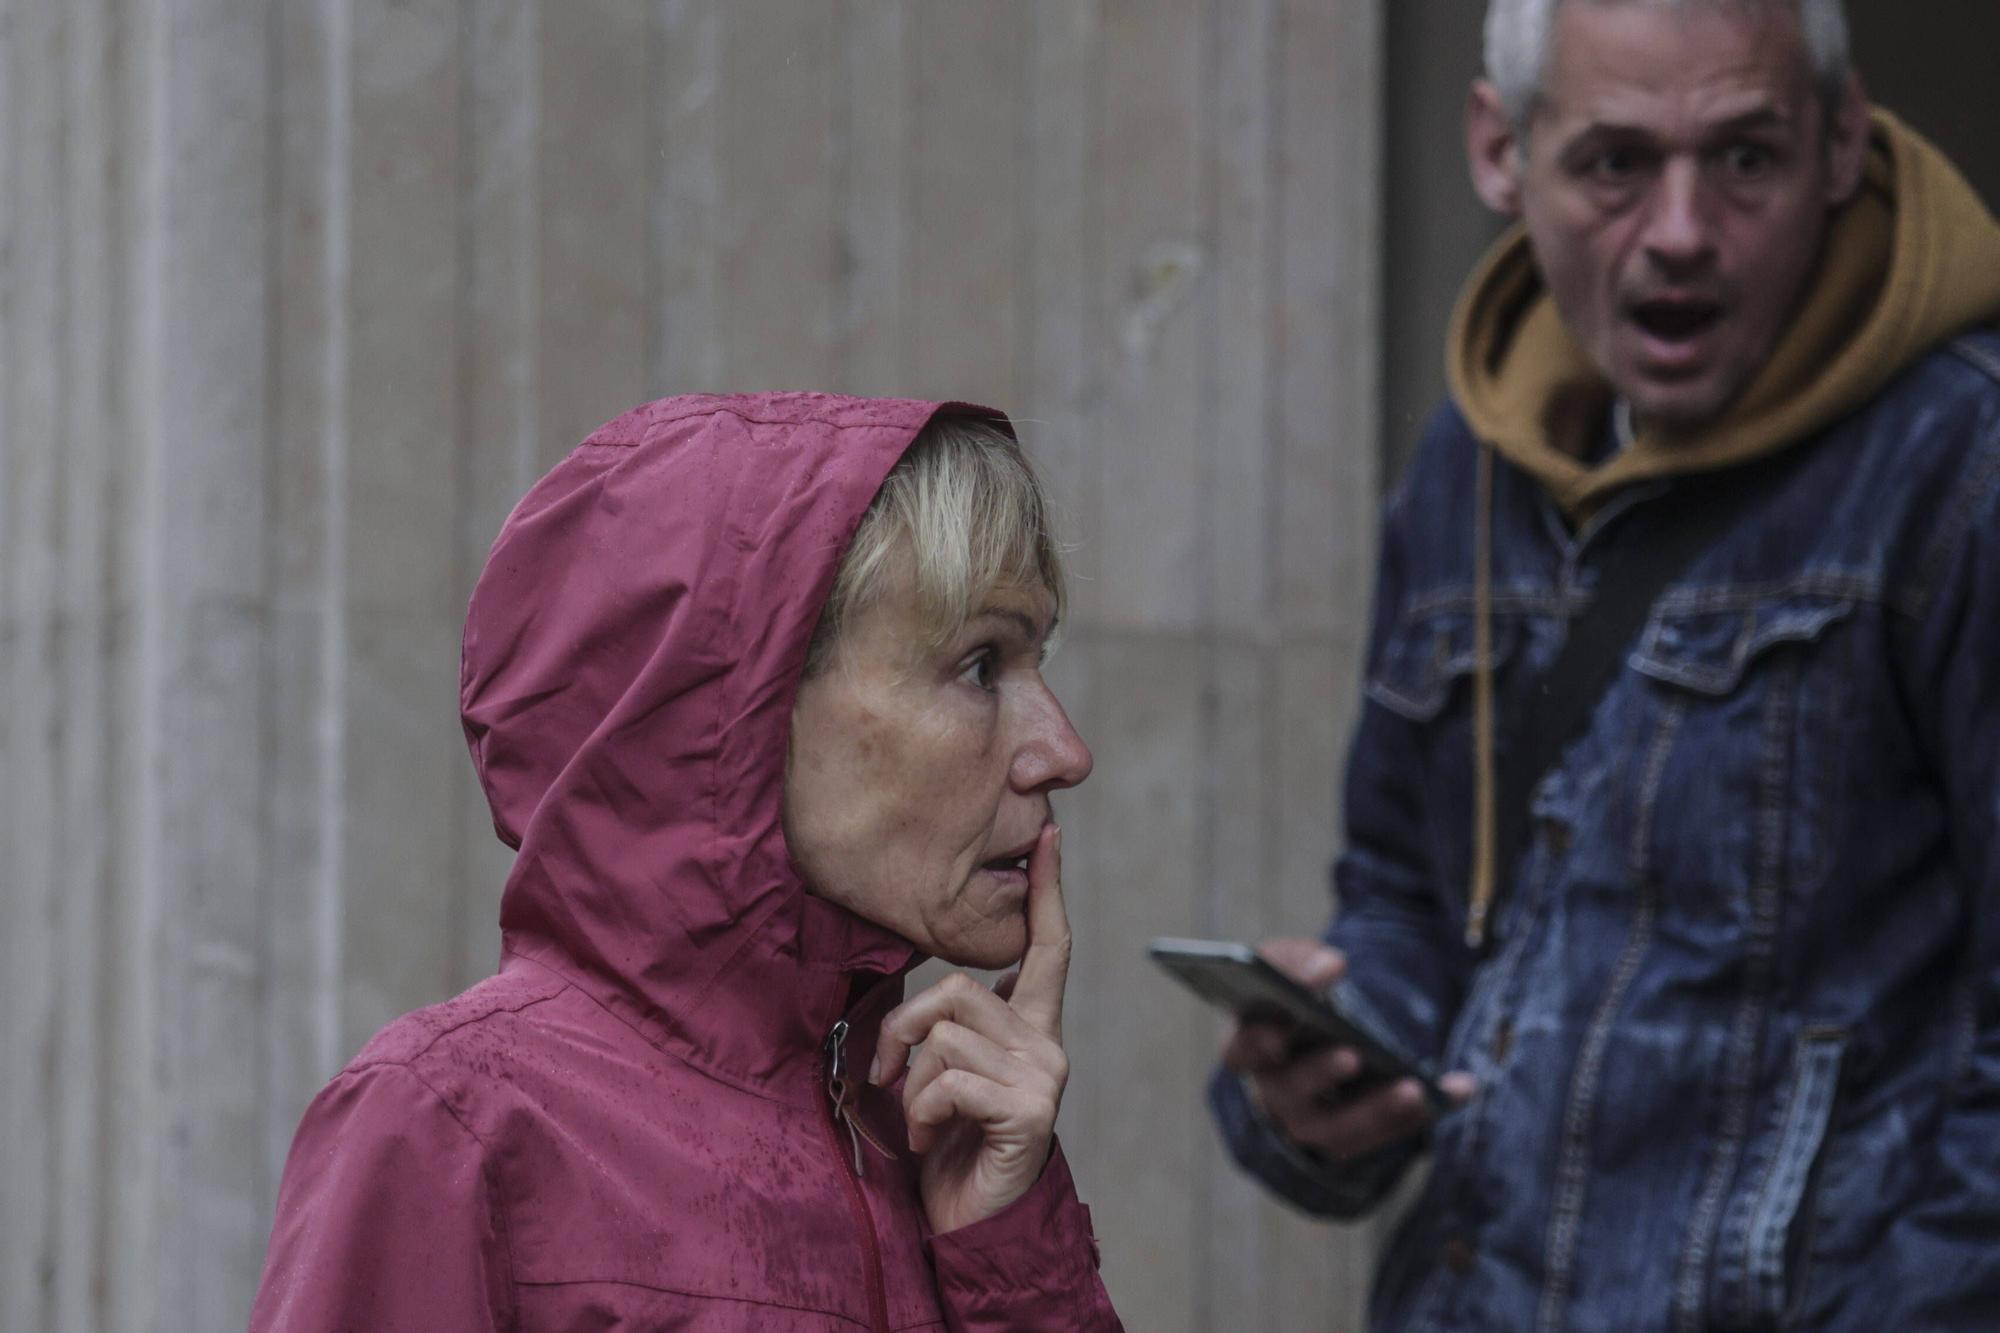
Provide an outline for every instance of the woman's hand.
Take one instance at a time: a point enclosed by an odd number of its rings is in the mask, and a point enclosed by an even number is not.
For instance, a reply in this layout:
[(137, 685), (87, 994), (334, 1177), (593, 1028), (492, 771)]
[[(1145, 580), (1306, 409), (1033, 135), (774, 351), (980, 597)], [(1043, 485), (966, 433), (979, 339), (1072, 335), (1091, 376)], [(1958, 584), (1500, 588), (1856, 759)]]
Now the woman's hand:
[(871, 1083), (890, 1084), (908, 1067), (903, 1096), (911, 1148), (922, 1157), (921, 1192), (928, 1220), (936, 1233), (951, 1231), (993, 1215), (1025, 1194), (1039, 1177), (1047, 1160), (1069, 1065), (1061, 1043), (1061, 1017), (1072, 942), (1060, 884), (1060, 830), (1052, 824), (1044, 827), (1029, 858), (1027, 904), (1028, 944), (1018, 971), (990, 991), (963, 973), (954, 974), (904, 1002), (883, 1019)]

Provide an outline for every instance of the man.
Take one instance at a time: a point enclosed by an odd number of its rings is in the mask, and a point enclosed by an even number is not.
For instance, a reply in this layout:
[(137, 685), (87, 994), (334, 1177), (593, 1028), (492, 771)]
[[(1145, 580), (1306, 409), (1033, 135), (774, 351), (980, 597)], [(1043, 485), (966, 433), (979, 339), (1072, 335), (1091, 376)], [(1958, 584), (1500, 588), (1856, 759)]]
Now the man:
[[(1471, 279), (1450, 335), (1451, 393), (1386, 515), (1364, 708), (1350, 760), (1337, 913), (1325, 941), (1272, 941), (1266, 954), (1310, 985), (1332, 983), (1444, 1076), (1457, 1107), (1431, 1122), (1414, 1082), (1363, 1090), (1352, 1050), (1293, 1053), (1281, 1033), (1246, 1025), (1231, 1037), (1211, 1098), (1232, 1153), (1276, 1192), (1310, 1211), (1349, 1218), (1376, 1206), (1426, 1149), (1431, 1173), (1379, 1267), (1371, 1317), (1377, 1329), (1995, 1329), (2000, 1314), (2000, 332), (2000, 228), (1941, 155), (1864, 99), (1836, 0), (1491, 0), (1485, 79), (1472, 89), (1466, 123), (1474, 183), (1487, 204), (1522, 221)], [(1693, 525), (1716, 525), (1644, 597), (1548, 764), (1530, 773), (1526, 715), (1549, 717), (1550, 674), (1613, 608), (1594, 596), (1609, 569), (1642, 567)]]

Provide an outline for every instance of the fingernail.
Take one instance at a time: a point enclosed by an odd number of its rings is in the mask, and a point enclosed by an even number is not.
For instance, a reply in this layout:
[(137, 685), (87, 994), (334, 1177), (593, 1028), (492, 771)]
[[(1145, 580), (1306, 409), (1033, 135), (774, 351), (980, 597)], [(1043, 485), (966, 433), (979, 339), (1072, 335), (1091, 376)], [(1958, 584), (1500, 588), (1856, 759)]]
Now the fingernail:
[(879, 1086), (881, 1079), (881, 1059), (879, 1053), (872, 1057), (868, 1075), (868, 1081), (870, 1085)]
[(1059, 855), (1061, 850), (1063, 832), (1060, 826), (1055, 826), (1052, 841), (1052, 851)]

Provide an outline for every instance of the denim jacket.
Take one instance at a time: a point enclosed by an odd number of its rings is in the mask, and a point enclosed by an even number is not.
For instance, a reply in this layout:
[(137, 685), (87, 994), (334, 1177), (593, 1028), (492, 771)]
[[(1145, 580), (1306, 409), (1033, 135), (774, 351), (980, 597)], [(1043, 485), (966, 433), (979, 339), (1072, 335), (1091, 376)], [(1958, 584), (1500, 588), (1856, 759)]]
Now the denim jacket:
[[(2000, 1329), (2000, 334), (1978, 332), (1917, 361), (1861, 410), (1820, 434), (1745, 521), (1699, 556), (1664, 591), (1588, 725), (1531, 794), (1532, 837), (1503, 879), (1490, 948), (1476, 955), (1463, 943), (1473, 794), (1475, 444), (1457, 411), (1443, 409), (1386, 514), (1365, 704), (1350, 757), (1337, 913), (1326, 937), (1349, 956), (1351, 985), (1415, 1054), (1477, 1076), (1480, 1092), (1419, 1141), (1339, 1164), (1308, 1157), (1279, 1140), (1226, 1073), (1211, 1086), (1212, 1104), (1234, 1156), (1282, 1196), (1313, 1213), (1352, 1218), (1377, 1205), (1423, 1151), (1432, 1169), (1377, 1271), (1371, 1325), (1380, 1330)], [(1631, 489), (1572, 533), (1534, 481), (1502, 464), (1494, 491), (1492, 664), (1501, 726), (1557, 654), (1568, 618), (1587, 607), (1606, 555), (1664, 521), (1666, 482)]]

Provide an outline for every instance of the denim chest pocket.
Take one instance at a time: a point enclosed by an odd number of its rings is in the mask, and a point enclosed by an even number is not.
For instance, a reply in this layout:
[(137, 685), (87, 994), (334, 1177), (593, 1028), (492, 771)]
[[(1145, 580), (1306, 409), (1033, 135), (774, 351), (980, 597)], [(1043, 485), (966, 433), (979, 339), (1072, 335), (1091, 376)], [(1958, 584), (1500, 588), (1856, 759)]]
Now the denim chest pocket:
[[(1860, 603), (1855, 596), (1805, 589), (1709, 589), (1668, 596), (1652, 615), (1630, 658), (1631, 669), (1654, 683), (1682, 720), (1683, 780), (1673, 785), (1676, 806), (1689, 821), (1682, 829), (1714, 855), (1734, 858), (1735, 874), (1710, 865), (1722, 880), (1748, 878), (1750, 893), (1781, 885), (1809, 892), (1827, 873), (1831, 806), (1840, 782), (1845, 703), (1852, 689), (1851, 626)], [(1782, 848), (1754, 839), (1752, 828), (1773, 826), (1783, 829)], [(1678, 821), (1673, 811), (1662, 809), (1664, 837)]]
[(1797, 593), (1765, 602), (1710, 608), (1697, 603), (1680, 610), (1666, 605), (1651, 618), (1631, 662), (1640, 673), (1700, 695), (1725, 696), (1737, 691), (1759, 660), (1785, 646), (1815, 644), (1833, 628), (1853, 615), (1857, 603), (1851, 598)]
[[(1479, 664), (1478, 620), (1469, 608), (1410, 615), (1387, 637), (1366, 687), (1369, 699), (1413, 722), (1429, 723), (1438, 719), (1458, 694), (1470, 700), (1469, 683)], [(1495, 674), (1512, 659), (1522, 630), (1517, 616), (1495, 615), (1492, 619), (1490, 658)]]

